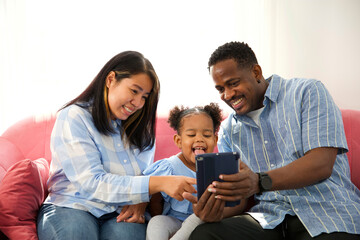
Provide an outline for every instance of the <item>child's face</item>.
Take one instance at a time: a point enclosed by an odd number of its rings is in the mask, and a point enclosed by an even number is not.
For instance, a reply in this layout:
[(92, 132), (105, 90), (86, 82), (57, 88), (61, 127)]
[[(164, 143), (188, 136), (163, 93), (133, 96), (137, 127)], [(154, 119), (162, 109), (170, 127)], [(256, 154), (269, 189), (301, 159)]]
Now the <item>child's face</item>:
[(195, 171), (195, 155), (205, 153), (209, 153), (213, 152), (217, 142), (217, 137), (214, 133), (213, 122), (210, 116), (204, 113), (200, 113), (187, 116), (182, 119), (182, 125), (180, 129), (180, 135), (175, 135), (174, 140), (177, 146), (181, 149), (182, 153), (180, 158), (186, 166)]

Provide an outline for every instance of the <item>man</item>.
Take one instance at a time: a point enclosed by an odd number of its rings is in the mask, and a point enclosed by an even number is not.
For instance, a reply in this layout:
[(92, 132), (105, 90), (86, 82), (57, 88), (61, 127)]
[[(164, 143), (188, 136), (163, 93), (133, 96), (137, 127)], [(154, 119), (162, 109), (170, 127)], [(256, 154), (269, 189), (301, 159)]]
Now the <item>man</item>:
[[(214, 182), (194, 206), (194, 212), (199, 218), (207, 223), (198, 226), (193, 232), (190, 239), (334, 239), (360, 239), (360, 192), (350, 180), (350, 172), (346, 155), (347, 145), (340, 111), (321, 82), (313, 79), (294, 79), (286, 80), (276, 75), (264, 80), (261, 68), (258, 64), (255, 54), (247, 44), (240, 42), (230, 42), (219, 47), (210, 57), (208, 67), (213, 80), (222, 100), (235, 110), (222, 124), (219, 134), (218, 149), (222, 152), (235, 151), (240, 152), (242, 161), (239, 173), (232, 175), (222, 175), (224, 182)], [(248, 198), (254, 194), (256, 204), (251, 209), (249, 213), (230, 218), (224, 219), (222, 213), (224, 202)], [(184, 194), (187, 199), (196, 202), (191, 196)]]

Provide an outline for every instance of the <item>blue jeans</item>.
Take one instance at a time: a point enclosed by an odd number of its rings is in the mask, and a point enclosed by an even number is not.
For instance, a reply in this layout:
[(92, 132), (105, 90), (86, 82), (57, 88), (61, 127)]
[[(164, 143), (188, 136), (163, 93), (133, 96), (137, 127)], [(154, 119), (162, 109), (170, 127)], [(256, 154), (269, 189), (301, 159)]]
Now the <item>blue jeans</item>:
[(145, 240), (146, 232), (146, 224), (130, 223), (123, 222), (117, 223), (116, 218), (118, 214), (116, 212), (105, 215), (99, 218), (95, 217), (90, 213), (85, 211), (48, 204), (44, 204), (39, 211), (37, 222), (37, 229), (39, 240), (76, 240), (80, 239), (93, 240), (103, 239), (132, 240)]

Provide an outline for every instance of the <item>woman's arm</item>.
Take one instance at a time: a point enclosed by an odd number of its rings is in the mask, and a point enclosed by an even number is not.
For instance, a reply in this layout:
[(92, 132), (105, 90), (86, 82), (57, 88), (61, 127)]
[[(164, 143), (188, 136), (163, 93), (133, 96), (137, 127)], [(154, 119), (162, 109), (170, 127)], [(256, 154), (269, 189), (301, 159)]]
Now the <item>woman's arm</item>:
[(196, 184), (196, 180), (197, 179), (184, 176), (150, 176), (149, 185), (149, 194), (152, 195), (159, 192), (164, 192), (170, 196), (170, 197), (174, 198), (179, 201), (185, 200), (184, 199), (182, 195), (184, 192), (195, 193), (196, 191), (193, 185)]

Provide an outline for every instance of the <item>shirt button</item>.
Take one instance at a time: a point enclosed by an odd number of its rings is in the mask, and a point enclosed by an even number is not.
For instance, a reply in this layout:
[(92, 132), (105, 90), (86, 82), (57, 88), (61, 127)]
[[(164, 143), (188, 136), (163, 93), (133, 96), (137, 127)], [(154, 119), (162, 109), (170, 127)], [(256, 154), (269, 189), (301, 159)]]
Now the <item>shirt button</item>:
[(273, 164), (271, 164), (272, 169), (275, 165)]
[(126, 159), (123, 160), (125, 164), (127, 161), (127, 159)]
[(119, 147), (122, 145), (119, 143), (116, 145)]
[(267, 140), (264, 141), (266, 145), (268, 142)]
[(299, 211), (296, 207), (295, 210), (297, 213)]

